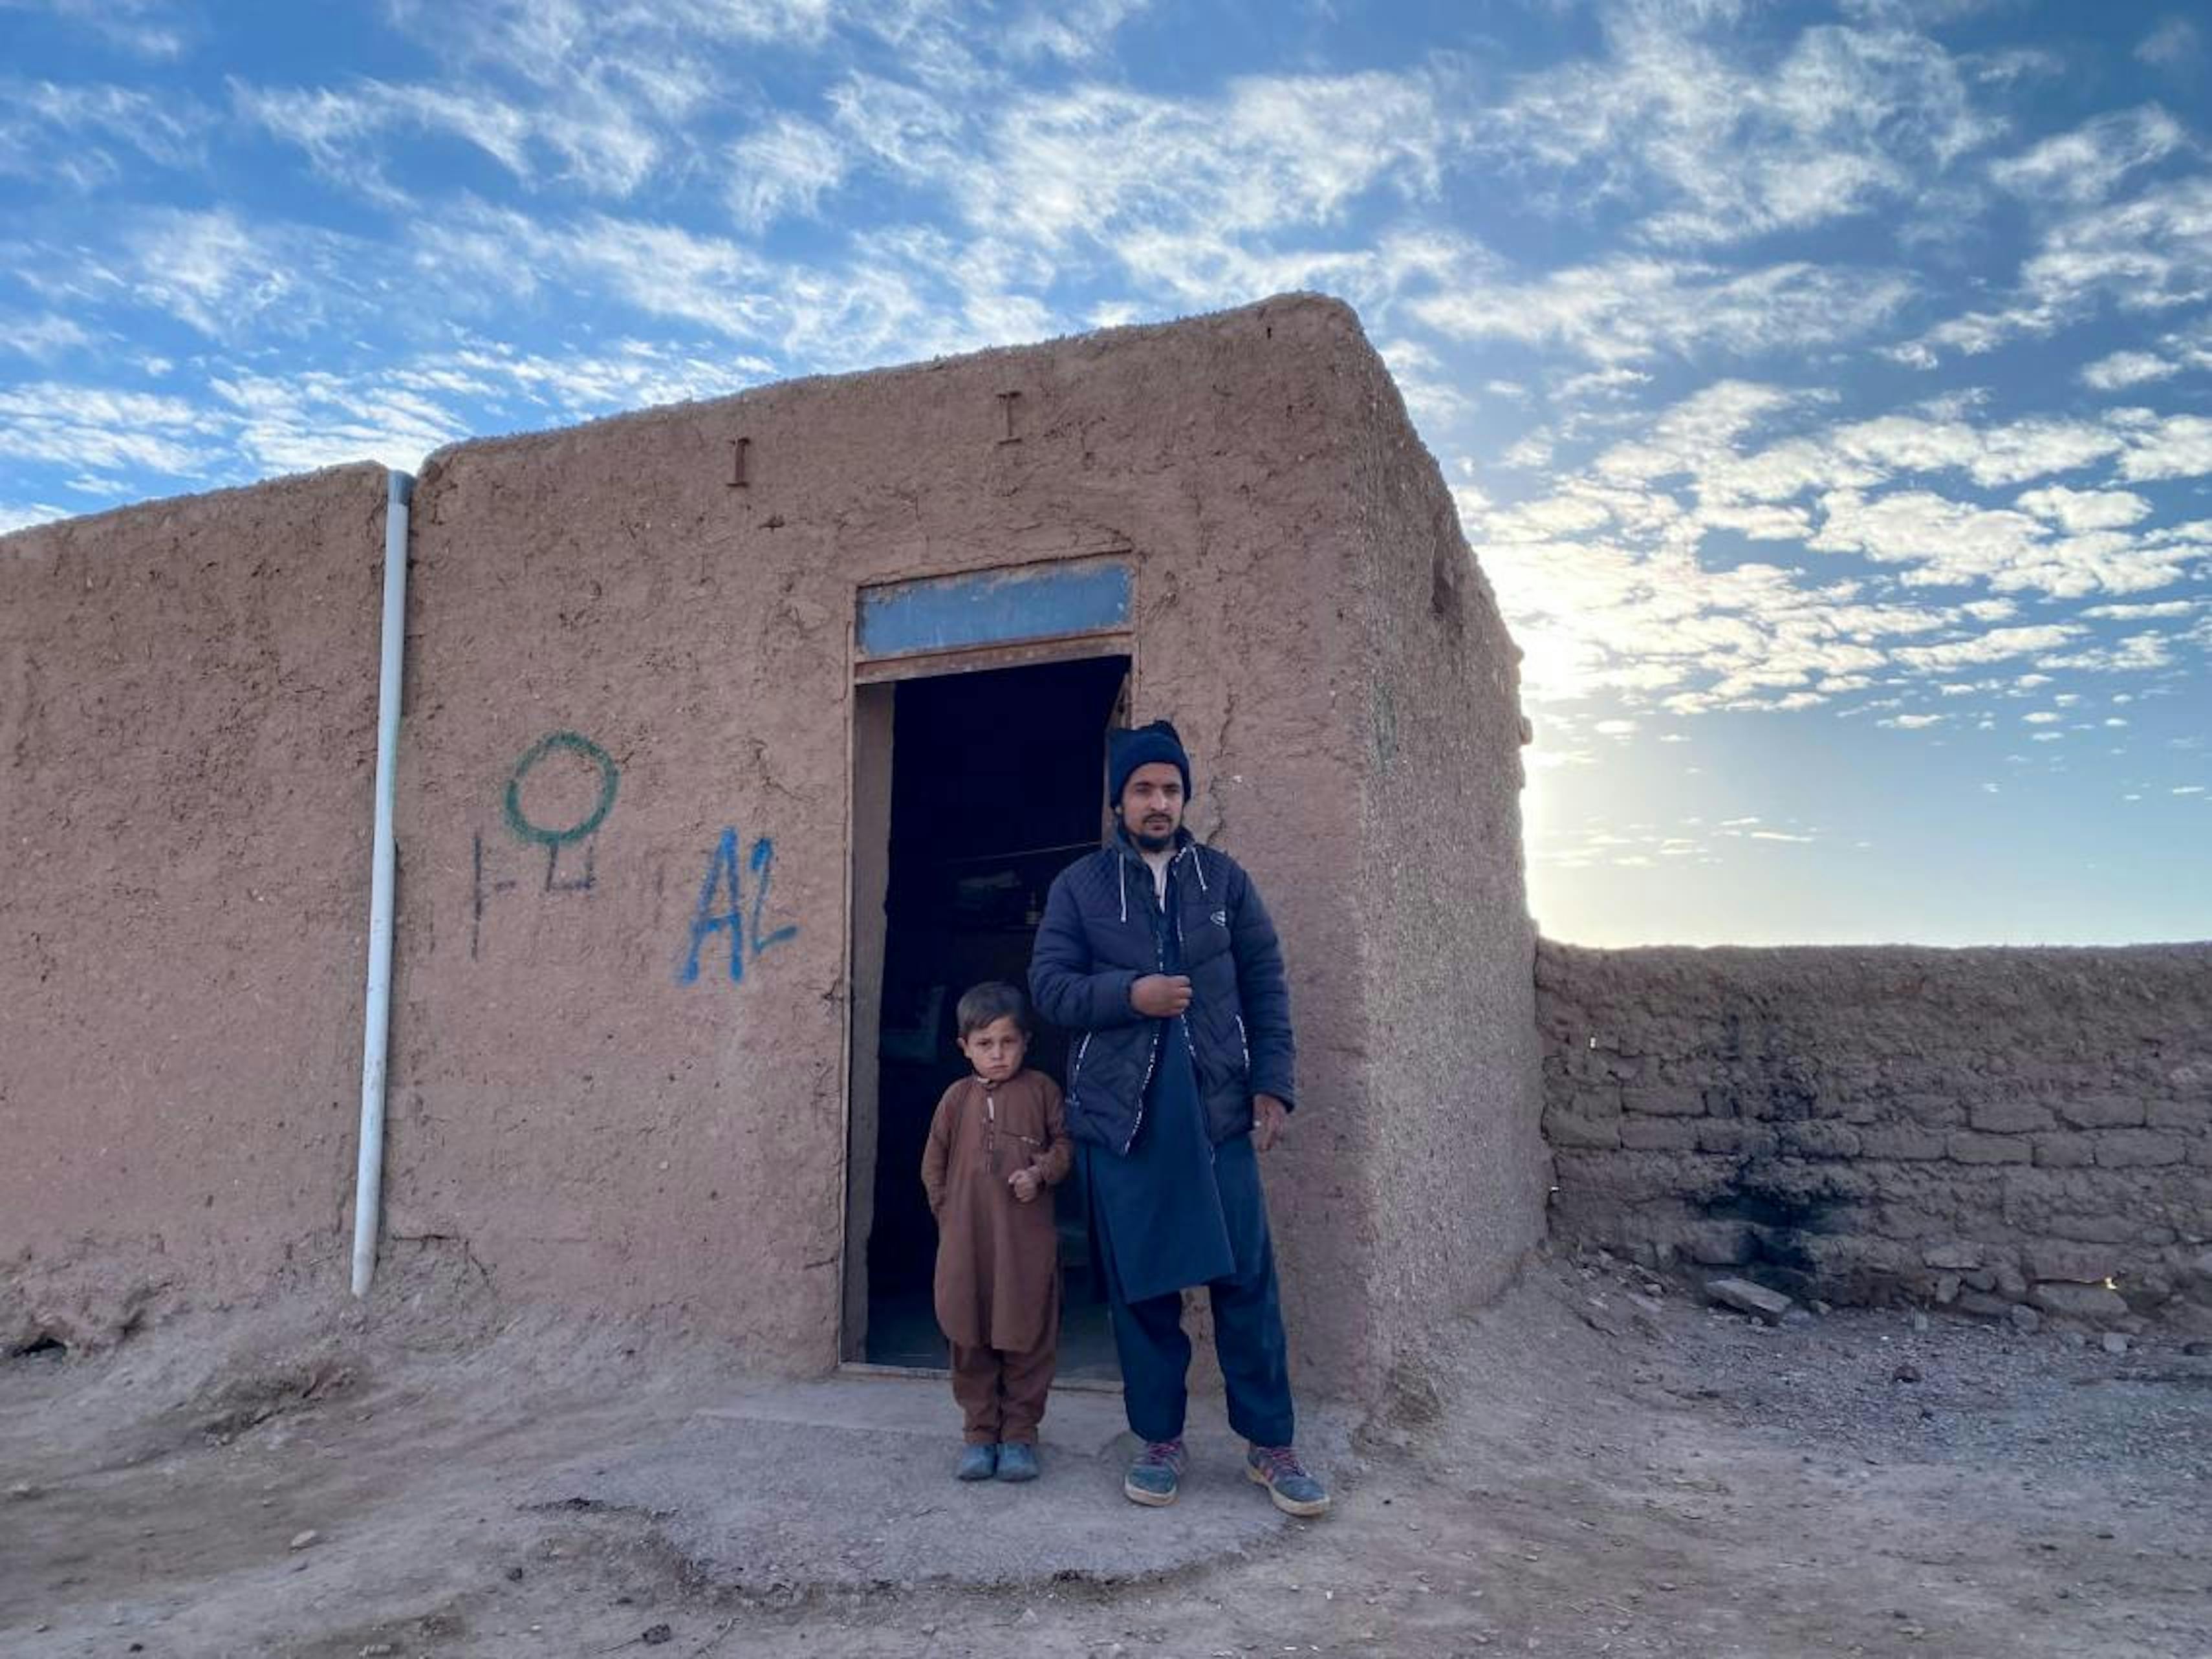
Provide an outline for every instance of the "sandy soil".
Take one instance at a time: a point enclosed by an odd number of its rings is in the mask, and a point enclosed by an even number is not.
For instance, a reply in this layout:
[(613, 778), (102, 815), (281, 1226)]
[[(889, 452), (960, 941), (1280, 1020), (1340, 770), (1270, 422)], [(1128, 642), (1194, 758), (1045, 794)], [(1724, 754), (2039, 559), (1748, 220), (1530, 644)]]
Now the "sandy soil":
[[(1597, 1260), (1540, 1261), (1502, 1304), (1447, 1331), (1336, 1468), (1337, 1510), (1181, 1571), (1120, 1578), (1085, 1566), (1079, 1539), (1056, 1575), (986, 1588), (916, 1578), (850, 1589), (709, 1567), (676, 1547), (673, 1509), (548, 1499), (542, 1474), (585, 1455), (607, 1469), (647, 1455), (730, 1390), (730, 1357), (680, 1332), (509, 1322), (453, 1283), (419, 1280), (366, 1316), (277, 1309), (161, 1327), (99, 1357), (37, 1352), (0, 1362), (0, 1650), (13, 1655), (584, 1656), (621, 1652), (1076, 1656), (1533, 1652), (1558, 1656), (2174, 1656), (2212, 1655), (2212, 1356), (2152, 1338), (2117, 1356), (2063, 1330), (2031, 1335), (1902, 1311), (1838, 1312), (1772, 1329), (1705, 1309), (1695, 1289)], [(886, 1523), (870, 1498), (866, 1448), (788, 1434), (790, 1457), (821, 1460), (821, 1493), (861, 1532)], [(1119, 1454), (1048, 1468), (1047, 1482), (1112, 1482)]]

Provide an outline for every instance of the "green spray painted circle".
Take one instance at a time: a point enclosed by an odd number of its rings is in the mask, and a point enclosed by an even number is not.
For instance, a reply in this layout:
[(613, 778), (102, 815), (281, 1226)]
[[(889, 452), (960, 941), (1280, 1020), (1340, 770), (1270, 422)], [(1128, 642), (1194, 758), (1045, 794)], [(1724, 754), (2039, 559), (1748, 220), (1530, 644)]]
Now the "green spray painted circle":
[[(586, 837), (601, 825), (615, 801), (618, 781), (618, 769), (610, 756), (597, 744), (574, 732), (561, 731), (546, 735), (523, 755), (515, 766), (505, 793), (504, 814), (508, 826), (520, 838), (555, 848)], [(574, 826), (551, 830), (533, 823), (522, 813), (520, 788), (530, 770), (548, 754), (557, 750), (574, 753), (597, 767), (601, 774), (599, 793), (593, 809)]]

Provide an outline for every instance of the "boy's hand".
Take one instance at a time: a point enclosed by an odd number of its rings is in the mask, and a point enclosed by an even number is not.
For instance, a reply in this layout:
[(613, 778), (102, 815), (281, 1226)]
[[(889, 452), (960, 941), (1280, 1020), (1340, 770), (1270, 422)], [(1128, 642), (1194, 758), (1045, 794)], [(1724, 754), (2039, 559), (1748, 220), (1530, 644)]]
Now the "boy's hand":
[(1192, 1002), (1191, 982), (1188, 975), (1156, 974), (1142, 976), (1132, 983), (1129, 994), (1130, 1004), (1139, 1013), (1152, 1018), (1171, 1018), (1183, 1013)]
[(1008, 1183), (1017, 1200), (1023, 1203), (1029, 1203), (1037, 1196), (1042, 1183), (1034, 1168), (1025, 1168), (1015, 1172), (1008, 1177)]
[(1282, 1139), (1290, 1110), (1282, 1100), (1272, 1095), (1261, 1093), (1254, 1096), (1255, 1121), (1253, 1135), (1255, 1150), (1261, 1152), (1271, 1152)]

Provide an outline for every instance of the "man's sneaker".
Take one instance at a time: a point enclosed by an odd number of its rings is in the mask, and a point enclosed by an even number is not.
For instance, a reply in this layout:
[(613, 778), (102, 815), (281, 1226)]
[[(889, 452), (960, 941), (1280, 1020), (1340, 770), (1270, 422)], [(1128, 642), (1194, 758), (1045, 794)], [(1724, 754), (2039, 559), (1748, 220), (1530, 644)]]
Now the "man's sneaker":
[(1165, 1506), (1176, 1501), (1180, 1478), (1187, 1464), (1187, 1454), (1183, 1441), (1180, 1437), (1166, 1442), (1147, 1443), (1142, 1453), (1132, 1462), (1125, 1476), (1124, 1492), (1133, 1502), (1150, 1506)]
[(996, 1474), (999, 1480), (1009, 1482), (1025, 1482), (1038, 1479), (1040, 1467), (1035, 1446), (1024, 1443), (1006, 1442), (1000, 1446)]
[(979, 1481), (991, 1480), (998, 1471), (1000, 1447), (992, 1443), (971, 1444), (964, 1447), (956, 1468), (956, 1479), (963, 1481)]
[(1248, 1453), (1246, 1466), (1249, 1479), (1267, 1487), (1275, 1507), (1292, 1516), (1308, 1517), (1321, 1515), (1328, 1510), (1330, 1500), (1323, 1486), (1304, 1468), (1292, 1447), (1265, 1448), (1254, 1445)]

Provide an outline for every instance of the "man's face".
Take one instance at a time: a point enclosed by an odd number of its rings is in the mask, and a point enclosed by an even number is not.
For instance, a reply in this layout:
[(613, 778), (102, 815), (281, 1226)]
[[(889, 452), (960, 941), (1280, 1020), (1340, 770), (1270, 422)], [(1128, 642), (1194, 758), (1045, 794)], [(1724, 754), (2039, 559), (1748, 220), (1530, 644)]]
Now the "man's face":
[(1144, 851), (1159, 852), (1171, 846), (1181, 823), (1185, 803), (1181, 772), (1172, 763), (1155, 762), (1139, 766), (1128, 775), (1118, 807), (1121, 823), (1132, 840)]

